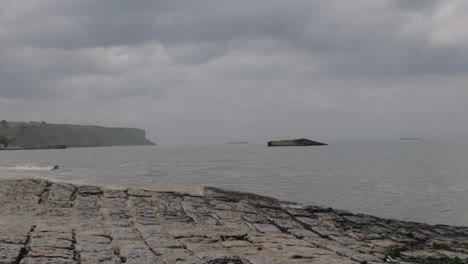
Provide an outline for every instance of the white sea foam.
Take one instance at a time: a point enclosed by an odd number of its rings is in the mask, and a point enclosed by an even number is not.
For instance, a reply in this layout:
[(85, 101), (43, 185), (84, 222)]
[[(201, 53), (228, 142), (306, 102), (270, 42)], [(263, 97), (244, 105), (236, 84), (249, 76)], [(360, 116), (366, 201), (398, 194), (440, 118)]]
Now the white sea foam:
[(7, 167), (0, 167), (0, 170), (5, 171), (50, 171), (54, 169), (54, 166), (45, 166), (27, 165), (19, 165), (21, 166)]

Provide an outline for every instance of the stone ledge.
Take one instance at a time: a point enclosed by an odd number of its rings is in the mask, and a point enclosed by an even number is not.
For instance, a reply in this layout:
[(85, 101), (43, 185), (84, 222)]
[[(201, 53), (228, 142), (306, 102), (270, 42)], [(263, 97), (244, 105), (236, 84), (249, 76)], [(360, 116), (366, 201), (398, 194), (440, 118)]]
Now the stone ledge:
[(36, 179), (0, 180), (0, 263), (75, 263), (80, 264), (103, 263), (237, 263), (257, 264), (262, 263), (378, 263), (390, 262), (413, 263), (468, 263), (468, 228), (442, 225), (431, 225), (387, 219), (345, 211), (280, 201), (274, 198), (210, 187), (200, 188), (148, 188), (84, 185)]

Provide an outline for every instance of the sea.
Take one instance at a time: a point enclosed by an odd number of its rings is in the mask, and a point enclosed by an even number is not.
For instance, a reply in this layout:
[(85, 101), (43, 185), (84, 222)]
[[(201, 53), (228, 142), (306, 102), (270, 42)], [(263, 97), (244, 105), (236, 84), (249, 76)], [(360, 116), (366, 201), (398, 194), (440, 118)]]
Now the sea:
[[(133, 146), (92, 148), (71, 148), (63, 150), (34, 150), (0, 151), (0, 178), (43, 178), (93, 184), (161, 186), (211, 186), (269, 196), (284, 200), (340, 209), (382, 217), (433, 224), (468, 226), (468, 142), (454, 141), (449, 142), (424, 140), (392, 140), (388, 141), (339, 141), (326, 146), (292, 147), (268, 147), (264, 144), (238, 144)], [(56, 170), (52, 170), (55, 165), (60, 167)]]

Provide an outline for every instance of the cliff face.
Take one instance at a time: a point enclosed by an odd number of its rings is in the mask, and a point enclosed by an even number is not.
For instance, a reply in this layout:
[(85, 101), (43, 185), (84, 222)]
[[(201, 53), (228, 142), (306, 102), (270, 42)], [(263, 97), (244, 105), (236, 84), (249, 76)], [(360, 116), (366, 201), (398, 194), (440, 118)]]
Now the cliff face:
[[(2, 129), (10, 133), (6, 133), (11, 145), (66, 145), (69, 147), (90, 147), (107, 146), (130, 145), (153, 145), (155, 144), (145, 138), (145, 130), (134, 128), (111, 128), (95, 126), (69, 125), (38, 123), (17, 123), (9, 122), (9, 129)], [(2, 131), (0, 127), (0, 136)]]

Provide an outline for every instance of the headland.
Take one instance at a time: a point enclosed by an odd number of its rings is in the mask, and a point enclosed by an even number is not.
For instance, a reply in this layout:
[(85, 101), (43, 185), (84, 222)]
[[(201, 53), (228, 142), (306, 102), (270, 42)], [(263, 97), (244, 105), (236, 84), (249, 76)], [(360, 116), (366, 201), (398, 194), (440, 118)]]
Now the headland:
[(389, 262), (398, 263), (442, 263), (459, 264), (468, 263), (468, 227), (433, 225), (380, 218), (346, 211), (281, 201), (268, 197), (207, 187), (161, 189), (84, 185), (36, 179), (2, 179), (0, 185), (0, 263), (36, 264), (41, 263), (67, 264), (166, 263), (236, 263), (256, 264), (267, 263), (309, 263), (372, 264)]
[(0, 145), (12, 148), (30, 149), (34, 149), (55, 148), (54, 146), (79, 147), (121, 146), (126, 145), (153, 145), (155, 144), (146, 138), (145, 130), (136, 128), (113, 128), (90, 125), (50, 124), (43, 122), (12, 122), (4, 120), (0, 122)]

